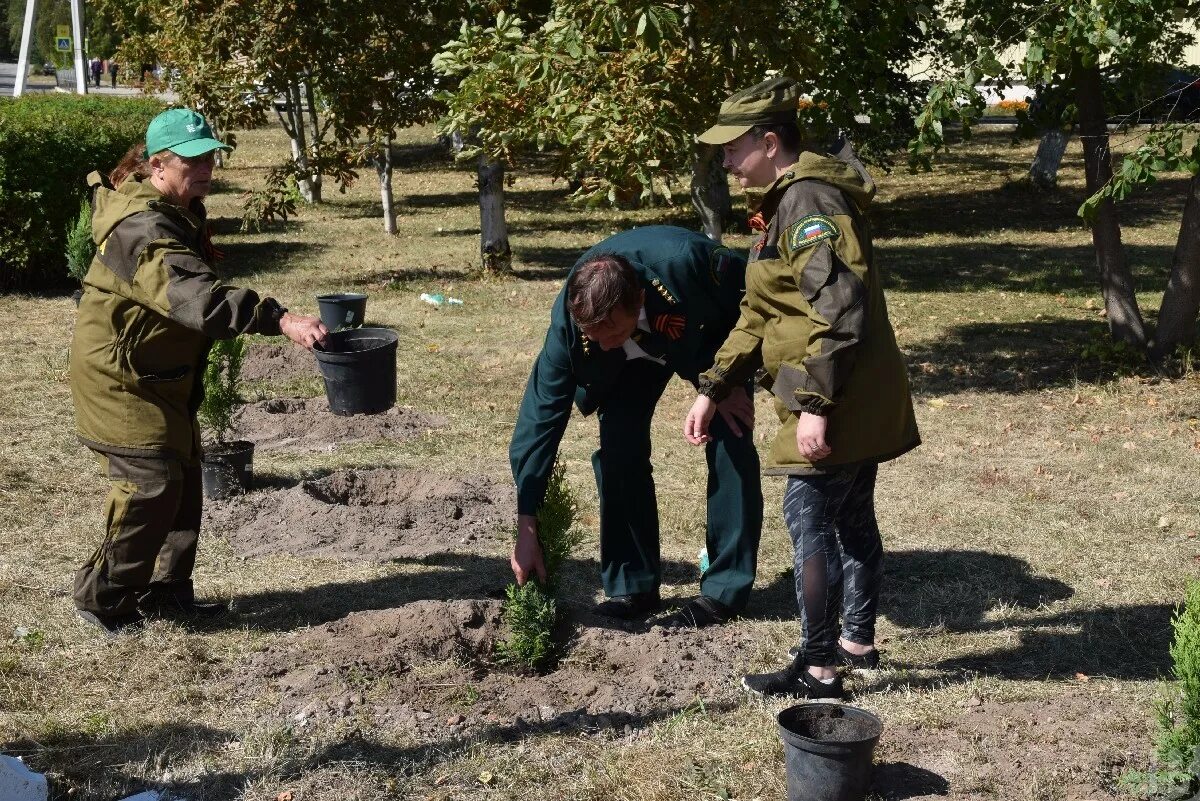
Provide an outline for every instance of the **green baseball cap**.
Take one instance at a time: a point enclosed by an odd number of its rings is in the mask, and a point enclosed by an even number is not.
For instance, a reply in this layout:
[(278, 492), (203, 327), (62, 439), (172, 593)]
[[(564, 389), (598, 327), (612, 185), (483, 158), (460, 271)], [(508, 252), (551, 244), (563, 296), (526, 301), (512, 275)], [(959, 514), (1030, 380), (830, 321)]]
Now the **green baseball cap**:
[(169, 150), (183, 157), (191, 157), (203, 155), (217, 149), (229, 151), (233, 149), (216, 139), (210, 126), (202, 116), (191, 109), (183, 108), (175, 108), (160, 113), (149, 124), (146, 135), (146, 154), (151, 155), (165, 150)]
[(799, 85), (791, 78), (775, 77), (733, 94), (723, 102), (718, 113), (717, 123), (699, 136), (699, 141), (706, 144), (721, 145), (728, 143), (746, 133), (754, 126), (796, 123), (800, 94)]

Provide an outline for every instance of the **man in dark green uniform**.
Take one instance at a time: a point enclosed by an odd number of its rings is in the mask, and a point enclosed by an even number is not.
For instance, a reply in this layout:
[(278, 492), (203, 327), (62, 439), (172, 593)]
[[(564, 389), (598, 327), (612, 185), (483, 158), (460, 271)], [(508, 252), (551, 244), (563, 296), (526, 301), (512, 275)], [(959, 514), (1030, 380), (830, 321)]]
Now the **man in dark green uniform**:
[[(598, 411), (600, 446), (592, 458), (600, 499), (600, 539), (602, 583), (608, 599), (597, 607), (597, 614), (624, 619), (640, 619), (660, 609), (659, 521), (651, 463), (650, 425), (654, 409), (673, 373), (695, 385), (701, 372), (711, 368), (714, 354), (736, 322), (745, 282), (745, 259), (697, 233), (674, 227), (651, 226), (614, 235), (587, 251), (575, 265), (552, 310), (550, 326), (526, 387), (509, 452), (517, 489), (518, 535), (511, 562), (518, 582), (545, 575), (535, 521), (573, 402), (584, 416)], [(759, 461), (752, 441), (753, 403), (743, 386), (722, 402), (707, 445), (707, 551), (710, 565), (701, 577), (701, 595), (661, 622), (666, 625), (698, 627), (727, 621), (745, 607), (754, 578), (762, 515)]]

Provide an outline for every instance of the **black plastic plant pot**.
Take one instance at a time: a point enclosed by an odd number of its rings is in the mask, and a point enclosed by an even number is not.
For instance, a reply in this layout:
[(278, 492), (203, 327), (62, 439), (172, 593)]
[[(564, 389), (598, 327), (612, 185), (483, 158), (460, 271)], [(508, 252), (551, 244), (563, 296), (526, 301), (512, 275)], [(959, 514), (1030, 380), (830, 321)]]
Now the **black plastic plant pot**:
[(355, 293), (334, 293), (317, 296), (319, 314), (322, 322), (330, 331), (334, 331), (360, 327), (363, 323), (367, 298), (367, 294)]
[(870, 785), (874, 750), (883, 729), (882, 721), (871, 713), (853, 706), (831, 703), (806, 703), (784, 709), (777, 716), (778, 729), (784, 744), (788, 801), (862, 801)]
[(336, 415), (375, 414), (384, 412), (393, 407), (396, 400), (396, 356), (398, 345), (398, 336), (394, 330), (383, 328), (361, 328), (332, 333), (327, 336), (323, 346), (314, 347), (313, 351), (323, 378), (330, 409)]
[(252, 488), (252, 465), (254, 450), (254, 444), (245, 440), (215, 444), (205, 447), (201, 465), (204, 496), (209, 499), (218, 500), (245, 494)]

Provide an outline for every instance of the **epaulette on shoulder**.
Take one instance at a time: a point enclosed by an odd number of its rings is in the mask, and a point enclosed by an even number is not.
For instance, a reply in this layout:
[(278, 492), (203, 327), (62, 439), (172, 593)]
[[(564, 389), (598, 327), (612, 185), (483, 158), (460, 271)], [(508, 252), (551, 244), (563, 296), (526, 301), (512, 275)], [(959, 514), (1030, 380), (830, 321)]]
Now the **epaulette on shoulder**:
[(651, 280), (651, 284), (658, 293), (671, 305), (677, 305), (678, 301), (675, 298), (659, 279), (656, 278)]

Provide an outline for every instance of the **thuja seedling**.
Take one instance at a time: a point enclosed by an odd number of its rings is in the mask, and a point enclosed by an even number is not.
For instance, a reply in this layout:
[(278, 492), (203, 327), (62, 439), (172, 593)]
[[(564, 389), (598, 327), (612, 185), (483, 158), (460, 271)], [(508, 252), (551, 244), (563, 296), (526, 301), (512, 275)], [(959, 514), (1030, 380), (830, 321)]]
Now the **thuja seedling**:
[(509, 636), (497, 645), (498, 656), (505, 663), (528, 670), (541, 670), (551, 662), (555, 654), (553, 632), (557, 617), (556, 591), (560, 567), (581, 540), (581, 535), (574, 525), (579, 508), (567, 482), (564, 465), (556, 460), (543, 502), (537, 513), (539, 537), (547, 579), (544, 585), (533, 579), (520, 587), (514, 584), (508, 585), (502, 618)]

